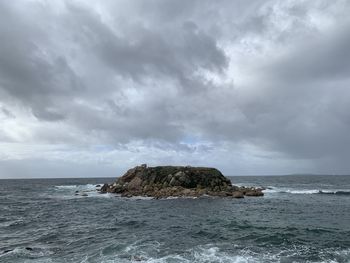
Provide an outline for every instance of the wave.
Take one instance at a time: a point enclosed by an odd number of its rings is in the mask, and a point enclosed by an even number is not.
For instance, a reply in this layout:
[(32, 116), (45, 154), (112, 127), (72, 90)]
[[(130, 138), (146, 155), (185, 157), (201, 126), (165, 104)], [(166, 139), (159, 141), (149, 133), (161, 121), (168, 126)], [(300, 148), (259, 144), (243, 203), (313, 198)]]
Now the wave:
[(101, 194), (101, 193), (97, 191), (104, 184), (84, 184), (82, 185), (58, 185), (54, 186), (54, 190), (57, 190), (52, 193), (50, 192), (49, 196), (60, 199), (72, 199), (81, 198), (92, 197), (107, 198), (111, 198), (116, 196), (116, 195), (108, 193)]
[(22, 258), (35, 259), (35, 262), (51, 262), (51, 259), (50, 261), (44, 260), (43, 261), (40, 259), (49, 257), (54, 253), (51, 251), (46, 247), (17, 247), (13, 249), (7, 249), (3, 251), (0, 251), (0, 262), (3, 258), (4, 262), (10, 261), (12, 259)]
[[(83, 185), (58, 185), (53, 187), (59, 192), (69, 193), (68, 198), (72, 198), (72, 195), (75, 195), (75, 197), (88, 197), (86, 196), (95, 197), (106, 197), (108, 198), (117, 196), (116, 195), (110, 194), (100, 194), (97, 190), (104, 184), (85, 184)], [(350, 196), (350, 189), (301, 189), (281, 187), (277, 187), (269, 186), (263, 192), (266, 194), (316, 194), (329, 195), (346, 196)], [(141, 197), (134, 197), (130, 199), (134, 199), (141, 200), (139, 199), (149, 200), (154, 198), (139, 196)], [(179, 197), (170, 197), (163, 200), (175, 199)]]
[[(132, 262), (157, 263), (177, 262), (186, 263), (194, 262), (199, 263), (209, 263), (213, 262), (232, 263), (283, 262), (318, 262), (322, 263), (341, 262), (348, 262), (350, 255), (350, 249), (330, 248), (316, 248), (304, 245), (296, 245), (277, 248), (260, 248), (234, 244), (228, 249), (223, 249), (213, 244), (210, 244), (197, 246), (180, 251), (164, 253), (163, 244), (155, 241), (138, 241), (131, 244), (119, 244), (117, 247), (114, 243), (106, 246), (101, 246), (91, 253), (70, 255), (75, 262), (86, 263), (86, 262), (117, 263), (128, 263)], [(34, 262), (52, 262), (55, 252), (49, 247), (15, 247), (17, 248), (0, 251), (0, 261), (9, 262), (20, 259), (30, 259)], [(61, 262), (65, 262), (65, 257)]]
[[(107, 263), (117, 262), (119, 263), (136, 262), (159, 263), (173, 262), (190, 263), (190, 262), (203, 263), (219, 262), (226, 263), (247, 263), (270, 262), (308, 262), (309, 257), (317, 257), (319, 263), (328, 262), (346, 262), (350, 254), (350, 249), (322, 249), (321, 253), (316, 253), (315, 249), (305, 246), (296, 246), (279, 250), (270, 250), (268, 249), (263, 251), (246, 247), (234, 246), (230, 252), (222, 251), (219, 247), (206, 245), (196, 247), (177, 253), (172, 253), (158, 257), (153, 254), (159, 254), (160, 248), (160, 244), (149, 244), (146, 246), (138, 244), (138, 245), (133, 244), (126, 247), (116, 255), (103, 255), (104, 253), (100, 253), (102, 257), (100, 262)], [(83, 262), (89, 262), (89, 258), (86, 258)], [(104, 249), (106, 252), (108, 249)]]
[(73, 189), (77, 188), (77, 185), (57, 185), (59, 186), (54, 186), (55, 188), (60, 189)]
[(266, 191), (265, 189), (264, 192), (265, 193), (275, 193), (294, 194), (316, 194), (335, 195), (350, 195), (350, 190), (346, 189), (347, 190), (341, 189), (295, 189), (283, 188), (267, 187)]
[(62, 190), (95, 190), (99, 188), (99, 187), (104, 184), (87, 184), (83, 185), (61, 185), (53, 186), (57, 189)]
[[(102, 194), (98, 192), (98, 191), (103, 184), (86, 184), (84, 185), (60, 185), (54, 186), (54, 187), (60, 195), (61, 200), (62, 199), (71, 199), (85, 197), (104, 197), (108, 198), (115, 197), (121, 197), (121, 195), (119, 194), (105, 193)], [(153, 200), (154, 198), (155, 197), (139, 196), (133, 196), (127, 199), (128, 200)], [(165, 200), (180, 199), (178, 198), (185, 199), (197, 199), (197, 197), (166, 197), (168, 198), (163, 198), (159, 200)]]
[(321, 190), (317, 193), (320, 194), (327, 194), (342, 195), (350, 195), (350, 191), (339, 190), (337, 191), (325, 191)]

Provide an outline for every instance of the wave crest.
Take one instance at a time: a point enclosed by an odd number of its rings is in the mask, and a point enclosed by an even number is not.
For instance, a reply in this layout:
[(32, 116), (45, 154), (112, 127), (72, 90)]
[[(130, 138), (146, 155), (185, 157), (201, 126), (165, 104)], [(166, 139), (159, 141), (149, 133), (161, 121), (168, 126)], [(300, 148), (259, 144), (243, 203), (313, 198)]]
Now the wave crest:
[(268, 187), (265, 191), (264, 189), (264, 193), (273, 193), (292, 194), (315, 194), (334, 195), (350, 195), (350, 190), (346, 189), (347, 190), (341, 189), (292, 189), (282, 188)]

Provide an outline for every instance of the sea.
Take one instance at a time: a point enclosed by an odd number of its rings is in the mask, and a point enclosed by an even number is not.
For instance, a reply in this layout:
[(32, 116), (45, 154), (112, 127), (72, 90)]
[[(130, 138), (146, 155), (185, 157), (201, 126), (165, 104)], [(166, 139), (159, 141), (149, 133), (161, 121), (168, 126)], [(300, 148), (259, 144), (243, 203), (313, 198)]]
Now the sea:
[(292, 175), (288, 176), (240, 176), (230, 177), (232, 184), (265, 187), (265, 197), (248, 197), (240, 199), (205, 197), (197, 198), (172, 198), (156, 200), (142, 197), (125, 198), (111, 194), (99, 194), (96, 190), (100, 184), (113, 182), (114, 178), (0, 180), (0, 262), (10, 263), (55, 262), (102, 262), (107, 263), (146, 262), (151, 263), (199, 262), (203, 263), (260, 262), (350, 262), (350, 176), (324, 175)]

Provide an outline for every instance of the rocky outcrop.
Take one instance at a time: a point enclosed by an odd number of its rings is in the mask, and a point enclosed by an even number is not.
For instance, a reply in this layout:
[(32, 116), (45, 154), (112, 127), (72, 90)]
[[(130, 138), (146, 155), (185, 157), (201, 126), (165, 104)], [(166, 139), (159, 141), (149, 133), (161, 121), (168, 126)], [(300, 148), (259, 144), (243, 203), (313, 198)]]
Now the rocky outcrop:
[(148, 167), (144, 164), (133, 168), (127, 171), (124, 175), (120, 177), (112, 184), (104, 184), (99, 191), (102, 193), (116, 193), (126, 197), (139, 196), (147, 196), (156, 198), (179, 197), (196, 197), (205, 195), (227, 197), (242, 198), (245, 196), (263, 196), (262, 188), (249, 188), (233, 186), (230, 180), (224, 176), (220, 171), (214, 168), (182, 166), (168, 166)]

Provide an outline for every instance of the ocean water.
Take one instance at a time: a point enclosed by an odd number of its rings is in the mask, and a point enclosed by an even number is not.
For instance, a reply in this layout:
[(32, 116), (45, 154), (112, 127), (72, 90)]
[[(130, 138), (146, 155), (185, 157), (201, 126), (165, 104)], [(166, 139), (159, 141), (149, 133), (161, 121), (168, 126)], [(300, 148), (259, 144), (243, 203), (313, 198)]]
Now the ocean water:
[[(265, 196), (260, 198), (250, 197), (244, 199), (210, 198), (151, 200), (146, 198), (123, 198), (95, 192), (96, 184), (113, 181), (113, 178), (85, 179), (64, 179), (0, 180), (0, 262), (122, 262), (204, 262), (350, 262), (350, 176), (262, 176), (258, 177), (231, 177), (234, 184), (266, 187)], [(87, 196), (75, 195), (76, 191), (85, 192)]]

